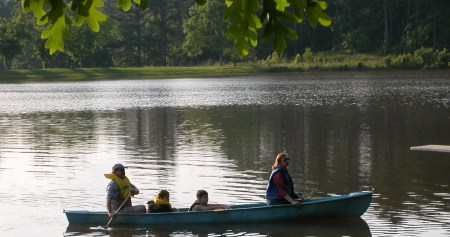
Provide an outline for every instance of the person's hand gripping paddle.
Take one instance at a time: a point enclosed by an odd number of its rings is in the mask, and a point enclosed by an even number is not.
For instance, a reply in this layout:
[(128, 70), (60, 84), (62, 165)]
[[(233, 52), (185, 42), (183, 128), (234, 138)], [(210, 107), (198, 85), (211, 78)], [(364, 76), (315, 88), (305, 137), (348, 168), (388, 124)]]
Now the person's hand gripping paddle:
[(112, 217), (110, 219), (106, 226), (104, 226), (104, 228), (108, 228), (113, 220), (117, 217), (117, 215), (122, 209), (125, 203), (127, 202), (131, 195), (131, 192), (130, 192), (122, 203), (119, 207), (114, 213)]

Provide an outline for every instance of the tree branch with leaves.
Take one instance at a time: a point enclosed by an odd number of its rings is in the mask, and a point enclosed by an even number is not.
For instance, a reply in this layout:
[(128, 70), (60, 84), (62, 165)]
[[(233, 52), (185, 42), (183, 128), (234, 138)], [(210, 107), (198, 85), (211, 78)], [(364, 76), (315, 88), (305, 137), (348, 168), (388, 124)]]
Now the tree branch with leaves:
[[(234, 46), (240, 55), (244, 56), (248, 54), (250, 46), (255, 47), (259, 42), (258, 31), (262, 27), (261, 42), (268, 42), (273, 38), (273, 48), (281, 54), (287, 46), (286, 39), (297, 40), (298, 36), (290, 25), (302, 22), (306, 15), (308, 21), (313, 28), (318, 24), (328, 27), (331, 23), (331, 18), (324, 12), (328, 6), (325, 0), (222, 0), (226, 6), (224, 17), (231, 22), (227, 32), (227, 38), (234, 42)], [(70, 38), (69, 26), (76, 22), (76, 26), (80, 27), (87, 24), (92, 31), (96, 32), (100, 31), (100, 22), (107, 21), (107, 16), (99, 10), (104, 6), (104, 0), (21, 0), (22, 6), (25, 13), (32, 12), (37, 20), (37, 24), (45, 26), (40, 37), (46, 41), (45, 46), (51, 54), (64, 50), (64, 40)], [(148, 6), (148, 0), (117, 0), (116, 6), (127, 12), (134, 4), (145, 10)], [(194, 0), (199, 5), (204, 5), (208, 0)]]

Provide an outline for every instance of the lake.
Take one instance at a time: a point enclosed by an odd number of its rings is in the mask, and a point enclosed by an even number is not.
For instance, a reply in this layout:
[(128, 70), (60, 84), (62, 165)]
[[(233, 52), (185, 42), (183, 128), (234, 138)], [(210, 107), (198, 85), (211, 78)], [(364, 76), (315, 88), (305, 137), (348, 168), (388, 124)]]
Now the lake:
[[(0, 232), (2, 236), (295, 236), (450, 236), (450, 154), (410, 151), (411, 146), (434, 144), (450, 145), (450, 70), (436, 71), (334, 72), (271, 74), (243, 77), (198, 79), (126, 80), (8, 84), (0, 84), (0, 179), (3, 184), (0, 190)], [(297, 222), (239, 225), (118, 227), (107, 229), (69, 225), (62, 210), (105, 210), (105, 190), (108, 180), (102, 174), (110, 172), (112, 165), (119, 162), (128, 166), (127, 176), (142, 192), (133, 199), (133, 204), (146, 204), (161, 188), (171, 192), (171, 204), (178, 208), (191, 206), (198, 188), (209, 191), (209, 202), (226, 204), (264, 202), (265, 189), (276, 153), (287, 150), (291, 159), (290, 170), (296, 189), (309, 198), (363, 191), (374, 191), (374, 197), (368, 210), (360, 219), (342, 220), (308, 220)]]

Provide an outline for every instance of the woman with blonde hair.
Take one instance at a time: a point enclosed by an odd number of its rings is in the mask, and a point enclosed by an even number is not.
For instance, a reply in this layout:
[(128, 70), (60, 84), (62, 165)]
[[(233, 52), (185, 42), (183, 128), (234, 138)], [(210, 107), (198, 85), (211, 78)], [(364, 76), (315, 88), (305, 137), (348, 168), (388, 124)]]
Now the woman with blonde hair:
[(272, 166), (272, 170), (266, 190), (266, 196), (267, 204), (270, 205), (288, 204), (299, 205), (303, 200), (302, 194), (294, 192), (294, 187), (292, 179), (288, 172), (288, 168), (290, 160), (287, 153), (283, 152), (278, 154), (275, 159), (274, 163)]

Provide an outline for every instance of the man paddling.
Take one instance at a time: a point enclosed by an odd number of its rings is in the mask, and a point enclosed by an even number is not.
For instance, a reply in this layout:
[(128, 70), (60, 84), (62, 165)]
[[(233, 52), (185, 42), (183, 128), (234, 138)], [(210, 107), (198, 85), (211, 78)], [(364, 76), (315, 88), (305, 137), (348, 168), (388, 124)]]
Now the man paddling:
[(106, 206), (108, 213), (109, 217), (114, 218), (117, 214), (117, 210), (124, 202), (123, 208), (118, 212), (123, 213), (146, 213), (146, 209), (144, 205), (140, 205), (132, 206), (131, 198), (126, 199), (129, 195), (133, 196), (139, 194), (139, 190), (133, 185), (125, 175), (125, 168), (122, 164), (118, 163), (113, 166), (111, 174), (104, 174), (105, 178), (111, 179), (106, 189), (107, 194), (106, 199)]

